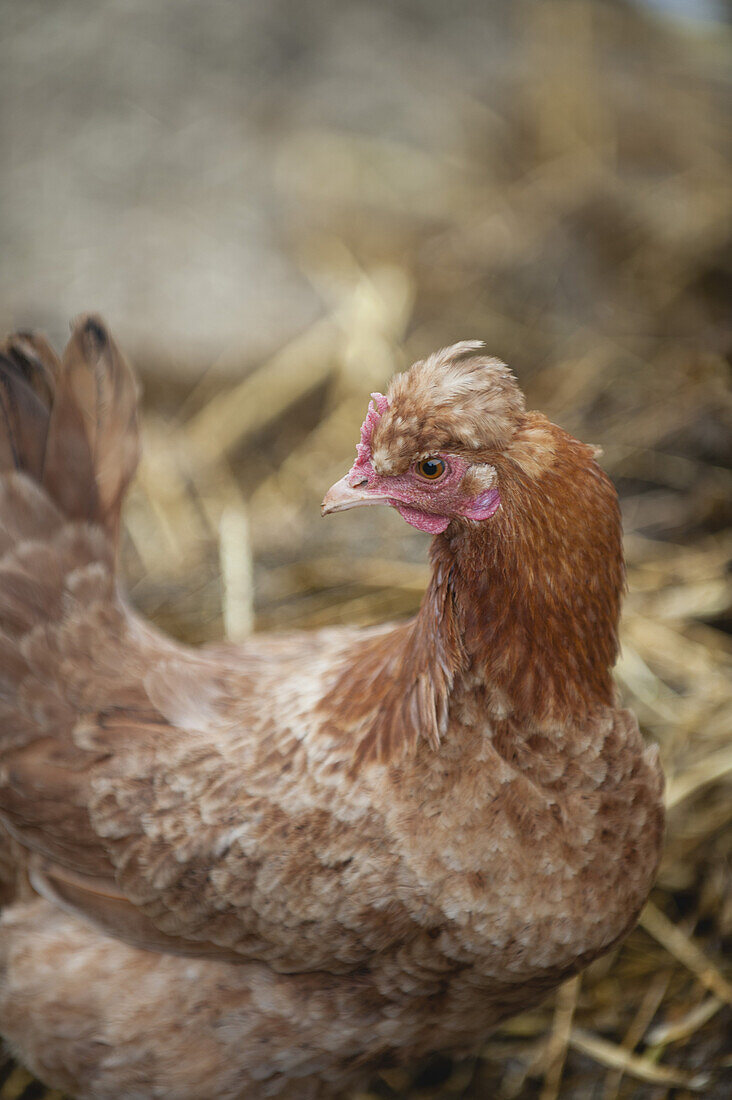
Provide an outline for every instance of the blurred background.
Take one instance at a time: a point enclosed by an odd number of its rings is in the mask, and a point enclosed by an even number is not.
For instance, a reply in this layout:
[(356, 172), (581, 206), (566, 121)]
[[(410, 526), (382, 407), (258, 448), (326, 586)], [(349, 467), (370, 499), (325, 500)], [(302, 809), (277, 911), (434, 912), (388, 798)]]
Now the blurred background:
[[(629, 576), (618, 687), (660, 749), (668, 776), (669, 843), (653, 899), (630, 939), (539, 1009), (506, 1024), (468, 1063), (443, 1060), (378, 1076), (369, 1098), (647, 1098), (732, 1096), (732, 976), (726, 951), (732, 932), (732, 520), (731, 274), (732, 190), (726, 144), (732, 58), (729, 5), (719, 0), (493, 0), (248, 0), (2, 1), (0, 55), (0, 313), (3, 327), (41, 326), (61, 345), (71, 316), (90, 308), (102, 312), (135, 362), (143, 383), (145, 456), (126, 512), (125, 573), (134, 602), (158, 623), (188, 641), (342, 622), (373, 622), (414, 612), (426, 581), (426, 540), (386, 509), (320, 521), (318, 500), (351, 463), (369, 393), (415, 358), (457, 339), (478, 338), (515, 369), (530, 402), (579, 437), (599, 445), (623, 499)], [(51, 1095), (8, 1059), (0, 1071), (0, 1100)]]

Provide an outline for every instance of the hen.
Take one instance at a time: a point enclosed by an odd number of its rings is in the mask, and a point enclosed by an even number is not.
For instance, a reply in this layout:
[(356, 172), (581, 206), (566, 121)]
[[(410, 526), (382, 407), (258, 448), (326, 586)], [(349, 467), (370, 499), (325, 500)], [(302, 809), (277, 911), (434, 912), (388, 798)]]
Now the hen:
[(337, 1095), (375, 1068), (436, 1051), (469, 1052), (497, 1022), (537, 1000), (629, 932), (649, 891), (663, 841), (662, 780), (655, 750), (645, 750), (633, 715), (616, 707), (611, 677), (624, 572), (617, 495), (588, 447), (525, 406), (510, 370), (468, 341), (420, 361), (372, 398), (352, 470), (325, 495), (323, 513), (376, 503), (390, 504), (411, 524), (432, 534), (432, 577), (416, 619), (395, 626), (254, 637), (241, 647), (193, 651), (159, 634), (128, 607), (114, 577), (120, 506), (137, 461), (136, 390), (132, 374), (99, 318), (78, 321), (61, 362), (37, 335), (11, 337), (0, 360), (0, 802), (6, 858), (18, 870), (15, 897), (0, 923), (0, 1030), (19, 1058), (46, 1082), (83, 1098), (319, 1097)]

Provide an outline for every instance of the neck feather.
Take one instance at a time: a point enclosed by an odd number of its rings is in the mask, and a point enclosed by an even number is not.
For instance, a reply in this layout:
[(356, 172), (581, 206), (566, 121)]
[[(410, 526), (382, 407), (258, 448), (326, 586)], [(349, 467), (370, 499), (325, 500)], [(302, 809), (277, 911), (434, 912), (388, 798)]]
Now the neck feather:
[(549, 464), (527, 467), (505, 457), (498, 467), (503, 507), (492, 523), (453, 526), (432, 544), (436, 571), (451, 578), (463, 646), (468, 656), (471, 680), (480, 677), (500, 708), (522, 720), (538, 723), (578, 719), (613, 700), (612, 669), (618, 650), (617, 630), (624, 579), (620, 516), (615, 488), (597, 464), (591, 449), (544, 421), (554, 443)]

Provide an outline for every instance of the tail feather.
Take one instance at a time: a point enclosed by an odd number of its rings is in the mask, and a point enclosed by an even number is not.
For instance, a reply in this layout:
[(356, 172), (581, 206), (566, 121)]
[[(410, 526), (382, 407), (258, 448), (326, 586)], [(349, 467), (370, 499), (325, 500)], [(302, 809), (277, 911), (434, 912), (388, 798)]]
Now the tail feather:
[(42, 481), (51, 408), (53, 404), (56, 378), (61, 367), (51, 349), (40, 339), (31, 334), (19, 334), (9, 338), (0, 350), (0, 471), (11, 469), (23, 470), (38, 481)]
[[(10, 337), (0, 348), (0, 743), (4, 768), (10, 751), (25, 749), (52, 733), (61, 743), (76, 715), (60, 685), (73, 678), (73, 668), (59, 672), (71, 645), (88, 655), (98, 652), (117, 625), (119, 614), (115, 600), (114, 561), (122, 499), (138, 459), (137, 394), (135, 378), (99, 318), (88, 316), (77, 321), (61, 361), (41, 337), (24, 333)], [(12, 896), (26, 858), (18, 858), (0, 823), (0, 905)], [(83, 702), (84, 685), (75, 685), (76, 701)]]
[(61, 362), (42, 338), (26, 333), (11, 337), (0, 351), (0, 474), (13, 470), (27, 474), (44, 489), (61, 513), (68, 518), (87, 520), (102, 525), (114, 540), (117, 536), (122, 499), (136, 468), (139, 452), (137, 421), (137, 387), (132, 370), (115, 345), (102, 320), (89, 314), (76, 322)]

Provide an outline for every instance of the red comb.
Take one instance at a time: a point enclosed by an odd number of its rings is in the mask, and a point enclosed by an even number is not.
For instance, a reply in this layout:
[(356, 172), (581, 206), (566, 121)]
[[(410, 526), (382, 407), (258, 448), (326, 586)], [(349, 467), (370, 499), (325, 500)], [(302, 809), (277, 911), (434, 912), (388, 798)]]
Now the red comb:
[(357, 457), (354, 465), (354, 469), (358, 468), (366, 470), (370, 465), (371, 459), (371, 442), (374, 430), (382, 415), (389, 407), (388, 398), (384, 395), (376, 392), (371, 394), (371, 399), (366, 416), (361, 428), (360, 441), (357, 445)]

